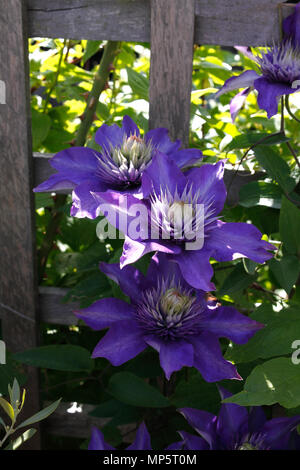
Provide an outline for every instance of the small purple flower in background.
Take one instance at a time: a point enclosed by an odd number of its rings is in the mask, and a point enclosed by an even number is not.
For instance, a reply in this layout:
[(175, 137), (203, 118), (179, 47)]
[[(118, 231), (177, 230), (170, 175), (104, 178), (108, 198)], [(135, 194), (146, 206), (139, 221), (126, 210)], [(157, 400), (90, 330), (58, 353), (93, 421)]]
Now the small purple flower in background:
[[(247, 408), (234, 404), (225, 403), (221, 405), (219, 414), (216, 416), (208, 412), (190, 408), (184, 408), (179, 410), (187, 420), (192, 427), (197, 431), (198, 437), (185, 432), (179, 432), (183, 440), (173, 444), (168, 448), (175, 449), (206, 450), (300, 450), (300, 436), (295, 428), (300, 422), (300, 415), (290, 417), (275, 418), (267, 420), (262, 407), (252, 407), (248, 414)], [(222, 400), (231, 396), (231, 393), (220, 387), (219, 389)]]
[[(167, 253), (171, 260), (178, 263), (183, 277), (193, 287), (207, 291), (215, 289), (214, 285), (210, 281), (214, 272), (209, 260), (211, 256), (218, 261), (230, 261), (243, 256), (251, 259), (258, 263), (262, 263), (273, 256), (268, 250), (275, 249), (271, 244), (261, 239), (262, 235), (260, 231), (250, 223), (225, 223), (216, 218), (223, 208), (226, 197), (226, 189), (223, 181), (224, 167), (224, 160), (214, 164), (206, 164), (183, 173), (167, 155), (159, 154), (154, 157), (151, 164), (144, 172), (142, 179), (142, 191), (144, 196), (149, 198), (142, 201), (130, 195), (126, 195), (113, 191), (102, 193), (92, 193), (99, 202), (99, 208), (103, 205), (108, 206), (109, 210), (106, 214), (108, 219), (111, 224), (120, 228), (126, 235), (120, 264), (122, 268), (136, 261), (148, 252), (158, 251)], [(191, 216), (186, 230), (183, 226), (183, 238), (178, 238), (177, 228), (174, 224), (174, 213), (187, 205), (191, 208)], [(145, 229), (142, 228), (135, 240), (130, 234), (130, 228), (132, 221), (136, 214), (132, 209), (137, 203), (145, 216)], [(190, 230), (201, 245), (199, 249), (196, 244), (191, 248), (186, 246), (186, 242), (191, 243)], [(199, 228), (196, 216), (200, 205), (204, 208), (204, 215)], [(123, 227), (124, 201), (125, 196), (127, 209), (127, 225)], [(152, 230), (153, 226), (156, 230), (159, 237), (151, 238)], [(170, 235), (168, 240), (167, 233), (168, 229)]]
[(102, 148), (102, 153), (87, 147), (73, 147), (57, 153), (50, 161), (51, 166), (59, 171), (33, 190), (37, 192), (52, 191), (63, 189), (73, 189), (71, 216), (93, 218), (97, 217), (97, 204), (91, 193), (113, 189), (121, 192), (125, 191), (134, 194), (140, 194), (141, 177), (144, 171), (148, 167), (157, 151), (168, 154), (180, 168), (194, 163), (202, 158), (202, 152), (197, 149), (180, 149), (181, 141), (172, 142), (168, 136), (168, 130), (164, 128), (159, 128), (151, 130), (141, 137), (139, 129), (129, 116), (124, 116), (122, 128), (115, 124), (110, 126), (103, 124), (96, 133), (95, 138), (96, 143)]
[(300, 88), (300, 4), (296, 5), (294, 13), (288, 17), (283, 22), (283, 27), (284, 35), (283, 39), (280, 43), (269, 48), (259, 56), (252, 56), (260, 70), (260, 74), (253, 70), (244, 71), (241, 75), (233, 77), (227, 80), (223, 86), (216, 94), (217, 97), (227, 92), (241, 88), (245, 88), (232, 99), (230, 106), (230, 110), (233, 122), (234, 121), (246, 98), (250, 91), (254, 89), (258, 91), (257, 101), (260, 108), (267, 111), (268, 119), (278, 112), (278, 101), (281, 96), (297, 92)]
[(104, 298), (95, 302), (89, 307), (74, 313), (94, 330), (110, 329), (95, 347), (92, 357), (103, 357), (109, 360), (114, 366), (118, 366), (133, 358), (150, 346), (158, 351), (162, 368), (168, 380), (174, 371), (178, 371), (184, 366), (197, 368), (207, 382), (214, 382), (226, 379), (241, 379), (233, 364), (223, 358), (219, 342), (219, 337), (225, 337), (239, 344), (245, 344), (263, 325), (241, 314), (232, 307), (219, 306), (214, 302), (205, 301), (205, 292), (194, 290), (185, 282), (176, 263), (169, 262), (163, 253), (152, 258), (146, 278), (135, 267), (129, 266), (121, 270), (117, 264), (101, 263), (100, 267), (103, 272), (120, 285), (121, 289), (130, 299), (130, 303), (114, 298)]
[[(145, 424), (142, 422), (137, 431), (136, 436), (134, 442), (125, 450), (152, 450), (150, 436), (147, 429)], [(91, 439), (89, 443), (88, 450), (114, 450), (116, 449), (105, 442), (103, 434), (100, 430), (93, 426), (92, 431)]]

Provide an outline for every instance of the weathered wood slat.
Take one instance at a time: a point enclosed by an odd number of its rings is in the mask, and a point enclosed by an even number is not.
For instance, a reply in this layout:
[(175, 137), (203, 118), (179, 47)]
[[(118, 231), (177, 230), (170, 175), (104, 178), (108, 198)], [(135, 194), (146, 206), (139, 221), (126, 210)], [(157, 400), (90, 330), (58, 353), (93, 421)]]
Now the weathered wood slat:
[[(42, 37), (105, 40), (150, 42), (150, 0), (77, 0), (27, 0), (27, 4), (29, 20), (29, 37)], [(202, 44), (239, 45), (264, 46), (279, 38), (279, 29), (278, 0), (195, 0), (195, 43)]]
[[(98, 418), (88, 415), (97, 405), (82, 404), (84, 405), (62, 402), (54, 413), (47, 418), (43, 427), (47, 433), (57, 435), (63, 436), (89, 439), (91, 436), (91, 431), (93, 425), (100, 429), (104, 427), (113, 418)], [(132, 442), (134, 435), (135, 435), (136, 423), (121, 425), (118, 427), (123, 437), (123, 442)], [(45, 403), (46, 406), (51, 403)]]
[[(28, 55), (23, 4), (22, 0), (0, 0), (0, 78), (6, 83), (6, 104), (0, 104), (0, 210), (1, 214), (0, 233), (1, 246), (0, 277), (0, 314), (3, 336), (8, 351), (15, 352), (37, 346), (37, 331), (36, 316), (37, 294), (35, 270), (35, 241), (34, 210), (32, 188), (32, 164), (29, 95)], [(26, 385), (29, 397), (24, 408), (24, 418), (37, 412), (39, 408), (38, 377), (36, 369), (28, 369), (29, 379)], [(32, 449), (39, 449), (39, 433), (25, 446)]]
[(181, 139), (184, 146), (188, 147), (189, 137), (190, 105), (190, 98), (192, 79), (193, 46), (194, 30), (195, 1), (193, 0), (151, 0), (151, 47), (150, 80), (149, 99), (150, 103), (149, 120), (149, 128), (168, 127), (172, 140)]
[[(234, 205), (238, 202), (239, 198), (239, 191), (242, 186), (252, 181), (255, 181), (259, 179), (263, 176), (263, 173), (261, 172), (254, 174), (248, 174), (244, 171), (239, 171), (234, 178), (234, 184), (231, 184), (232, 175), (236, 172), (233, 170), (225, 170), (225, 174), (224, 178), (225, 184), (229, 188), (227, 196), (227, 203), (230, 205)], [(41, 154), (36, 152), (33, 154), (34, 168), (34, 185), (36, 186), (44, 181), (56, 172), (49, 164), (49, 159), (53, 155), (49, 154)], [(70, 193), (70, 190), (62, 190), (59, 192), (66, 194)]]
[(68, 289), (55, 287), (41, 286), (39, 289), (39, 297), (40, 317), (40, 321), (47, 323), (53, 324), (72, 325), (76, 325), (78, 321), (77, 317), (72, 312), (79, 309), (79, 304), (74, 302), (63, 303), (63, 299), (68, 291)]

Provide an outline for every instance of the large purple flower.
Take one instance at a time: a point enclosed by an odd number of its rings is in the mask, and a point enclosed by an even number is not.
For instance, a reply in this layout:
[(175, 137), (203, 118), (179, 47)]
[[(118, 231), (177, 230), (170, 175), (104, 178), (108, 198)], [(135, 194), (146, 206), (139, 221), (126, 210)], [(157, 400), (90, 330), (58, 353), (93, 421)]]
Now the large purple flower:
[[(145, 424), (142, 422), (137, 431), (136, 436), (134, 442), (125, 450), (152, 450), (150, 436)], [(93, 426), (92, 430), (91, 439), (89, 443), (88, 450), (114, 450), (116, 449), (105, 442), (103, 434), (100, 430)]]
[[(300, 414), (290, 418), (286, 417), (278, 418), (267, 420), (262, 407), (253, 407), (248, 414), (247, 408), (234, 404), (227, 404), (222, 404), (218, 417), (208, 412), (190, 408), (183, 408), (180, 411), (190, 424), (197, 432), (198, 437), (185, 432), (179, 432), (183, 440), (172, 445), (171, 449), (213, 450), (300, 450), (300, 437), (296, 429), (297, 426), (300, 422)], [(221, 398), (224, 399), (232, 395), (223, 388), (219, 387)]]
[(278, 110), (278, 101), (281, 96), (290, 94), (300, 90), (300, 4), (296, 5), (294, 13), (285, 19), (283, 23), (284, 37), (280, 43), (269, 48), (260, 55), (253, 58), (260, 70), (259, 74), (253, 70), (244, 71), (241, 75), (233, 77), (227, 80), (215, 96), (220, 96), (225, 93), (236, 89), (245, 88), (232, 99), (230, 106), (230, 110), (233, 121), (243, 105), (248, 94), (253, 89), (258, 90), (258, 96), (257, 101), (260, 108), (264, 109), (267, 113), (269, 118), (276, 114)]
[(159, 128), (151, 130), (141, 137), (139, 129), (129, 116), (124, 116), (122, 128), (115, 124), (110, 126), (103, 124), (96, 133), (95, 138), (96, 143), (102, 148), (101, 153), (87, 147), (73, 147), (57, 153), (50, 161), (51, 166), (59, 171), (33, 190), (37, 192), (52, 191), (63, 189), (73, 189), (71, 215), (78, 217), (96, 218), (97, 204), (90, 191), (96, 192), (105, 191), (110, 189), (138, 194), (140, 192), (141, 178), (144, 171), (150, 164), (154, 155), (159, 151), (168, 154), (180, 168), (192, 164), (202, 158), (202, 152), (197, 149), (180, 149), (181, 141), (172, 142), (168, 136), (168, 130), (164, 128)]
[(101, 270), (112, 279), (119, 284), (124, 293), (130, 298), (130, 303), (114, 298), (105, 298), (97, 301), (89, 307), (77, 312), (75, 314), (94, 330), (110, 329), (93, 350), (93, 357), (103, 357), (109, 360), (114, 366), (118, 366), (133, 358), (150, 346), (159, 352), (161, 366), (168, 380), (174, 371), (178, 371), (184, 366), (197, 368), (207, 382), (214, 382), (226, 379), (241, 379), (232, 363), (223, 358), (218, 338), (225, 337), (239, 344), (244, 344), (263, 326), (236, 311), (233, 307), (219, 306), (214, 302), (206, 302), (204, 292), (192, 289), (184, 280), (176, 263), (170, 262), (163, 253), (152, 257), (146, 278), (134, 267), (128, 266), (121, 270), (117, 264), (100, 263)]
[(262, 233), (250, 223), (225, 223), (217, 219), (226, 199), (226, 189), (223, 181), (224, 161), (214, 164), (205, 164), (184, 174), (167, 155), (159, 154), (153, 158), (152, 163), (145, 171), (142, 178), (142, 189), (144, 197), (149, 196), (142, 201), (133, 196), (111, 191), (104, 193), (94, 193), (94, 197), (99, 201), (99, 210), (102, 209), (111, 224), (118, 227), (126, 236), (120, 262), (123, 267), (136, 261), (145, 254), (152, 251), (166, 252), (179, 266), (184, 279), (193, 287), (207, 291), (216, 288), (210, 281), (213, 273), (209, 260), (211, 256), (218, 261), (228, 261), (245, 256), (260, 264), (273, 256), (267, 250), (275, 249), (272, 245), (261, 239)]

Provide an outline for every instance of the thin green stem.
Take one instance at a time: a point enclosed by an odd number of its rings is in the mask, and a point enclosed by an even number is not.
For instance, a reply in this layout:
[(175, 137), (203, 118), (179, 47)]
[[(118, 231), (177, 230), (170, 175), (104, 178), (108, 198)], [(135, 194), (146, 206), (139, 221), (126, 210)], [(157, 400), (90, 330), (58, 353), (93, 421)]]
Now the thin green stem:
[(59, 60), (57, 68), (53, 82), (47, 95), (45, 101), (43, 109), (44, 114), (45, 113), (47, 109), (51, 95), (55, 88), (57, 84), (60, 73), (61, 66), (63, 57), (63, 53), (66, 43), (66, 39), (65, 39), (62, 47), (59, 54)]
[(300, 123), (300, 119), (298, 119), (292, 111), (291, 112), (289, 101), (289, 95), (286, 95), (285, 98), (285, 106), (288, 113), (293, 119), (299, 123)]

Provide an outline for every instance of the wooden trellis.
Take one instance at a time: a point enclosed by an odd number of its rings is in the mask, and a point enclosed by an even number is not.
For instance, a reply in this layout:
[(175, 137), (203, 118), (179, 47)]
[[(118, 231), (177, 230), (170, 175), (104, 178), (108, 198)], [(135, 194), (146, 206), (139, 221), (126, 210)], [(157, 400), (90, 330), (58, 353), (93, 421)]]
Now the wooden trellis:
[[(24, 350), (38, 345), (39, 322), (67, 324), (77, 323), (71, 312), (75, 305), (59, 303), (66, 292), (62, 289), (41, 287), (37, 289), (34, 208), (32, 188), (48, 177), (52, 171), (46, 160), (50, 157), (32, 153), (31, 137), (27, 38), (36, 37), (151, 42), (150, 91), (150, 128), (164, 126), (169, 128), (171, 137), (181, 138), (188, 145), (193, 49), (193, 44), (236, 45), (264, 46), (279, 38), (279, 14), (286, 16), (291, 13), (292, 4), (279, 4), (278, 0), (53, 0), (0, 0), (0, 68), (1, 92), (5, 91), (5, 99), (0, 99), (0, 312), (3, 338), (9, 351), (15, 352)], [(83, 437), (88, 436), (91, 420), (87, 414), (88, 409), (76, 414), (76, 426), (73, 415), (66, 413), (67, 406), (63, 407), (47, 421), (48, 431), (60, 434), (73, 435), (75, 426)], [(33, 369), (29, 370), (27, 414), (31, 414), (39, 409), (39, 395), (38, 372)], [(237, 179), (229, 194), (229, 202), (237, 201), (239, 187), (254, 178), (244, 176)], [(39, 437), (32, 441), (31, 448), (38, 449), (40, 444)]]

